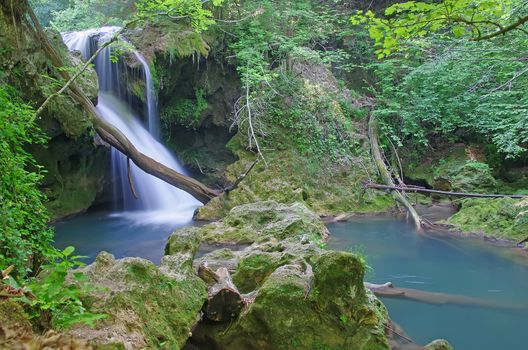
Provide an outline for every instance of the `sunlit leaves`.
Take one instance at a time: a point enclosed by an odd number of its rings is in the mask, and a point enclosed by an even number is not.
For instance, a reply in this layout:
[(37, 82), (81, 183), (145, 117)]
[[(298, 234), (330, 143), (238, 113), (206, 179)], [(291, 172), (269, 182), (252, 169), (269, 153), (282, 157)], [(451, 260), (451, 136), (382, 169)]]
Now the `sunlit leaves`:
[(527, 44), (528, 39), (521, 33), (513, 34), (506, 40), (490, 42), (467, 42), (455, 47), (439, 45), (424, 51), (418, 50), (417, 57), (410, 56), (385, 60), (375, 65), (379, 80), (377, 93), (378, 101), (376, 112), (380, 120), (384, 122), (385, 132), (401, 145), (412, 145), (414, 150), (424, 150), (431, 140), (460, 141), (469, 139), (482, 142), (499, 152), (502, 158), (512, 158), (524, 155), (528, 147), (528, 99), (525, 92), (528, 88), (528, 67), (524, 61), (527, 51), (523, 49)]
[(382, 15), (376, 15), (371, 11), (363, 12), (359, 11), (350, 20), (353, 25), (365, 25), (368, 29), (371, 37), (375, 42), (378, 57), (383, 58), (395, 51), (399, 50), (405, 41), (418, 39), (434, 33), (444, 36), (452, 36), (456, 38), (467, 37), (472, 40), (478, 40), (507, 26), (519, 17), (519, 0), (506, 0), (502, 1), (490, 0), (445, 0), (441, 2), (428, 3), (419, 1), (411, 1), (395, 4), (387, 8)]

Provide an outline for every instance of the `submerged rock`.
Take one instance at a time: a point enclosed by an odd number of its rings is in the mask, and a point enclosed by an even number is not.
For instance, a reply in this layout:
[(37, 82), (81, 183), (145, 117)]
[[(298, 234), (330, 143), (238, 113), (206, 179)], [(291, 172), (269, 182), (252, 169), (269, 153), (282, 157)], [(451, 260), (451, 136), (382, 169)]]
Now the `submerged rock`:
[[(125, 349), (159, 348), (178, 349), (182, 348), (199, 317), (199, 313), (206, 296), (205, 283), (186, 270), (185, 264), (174, 264), (170, 258), (165, 259), (160, 268), (148, 260), (137, 258), (126, 258), (117, 260), (110, 254), (104, 252), (99, 255), (94, 263), (82, 269), (91, 284), (102, 289), (89, 297), (90, 311), (109, 314), (108, 318), (98, 323), (94, 330), (84, 326), (78, 327), (71, 331), (72, 335), (86, 339), (97, 344), (122, 343)], [(186, 276), (176, 279), (172, 276)]]
[(442, 339), (438, 339), (430, 343), (424, 347), (424, 350), (453, 350), (453, 348), (446, 340)]

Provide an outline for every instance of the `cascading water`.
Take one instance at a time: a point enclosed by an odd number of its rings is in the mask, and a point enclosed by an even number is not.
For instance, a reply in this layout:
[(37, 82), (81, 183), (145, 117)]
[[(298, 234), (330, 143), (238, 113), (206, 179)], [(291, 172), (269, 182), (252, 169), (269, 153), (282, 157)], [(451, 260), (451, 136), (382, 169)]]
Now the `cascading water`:
[[(112, 49), (106, 47), (98, 56), (95, 61), (95, 67), (99, 80), (99, 95), (97, 108), (103, 117), (121, 131), (136, 147), (139, 151), (154, 159), (179, 172), (186, 173), (177, 161), (159, 141), (159, 125), (152, 76), (146, 59), (138, 52), (133, 52), (142, 67), (142, 78), (146, 87), (146, 114), (148, 121), (148, 130), (144, 126), (134, 111), (131, 94), (126, 91), (126, 68), (124, 64), (112, 61)], [(133, 164), (131, 166), (131, 174), (139, 199), (134, 198), (128, 181), (127, 160), (118, 150), (112, 149), (112, 168), (114, 179), (114, 193), (116, 209), (146, 219), (153, 220), (186, 221), (190, 220), (194, 210), (201, 204), (189, 194), (170, 185), (157, 178), (147, 174)], [(100, 44), (108, 40), (120, 28), (112, 27), (103, 28), (63, 34), (63, 39), (70, 50), (77, 50), (87, 59), (95, 52)]]

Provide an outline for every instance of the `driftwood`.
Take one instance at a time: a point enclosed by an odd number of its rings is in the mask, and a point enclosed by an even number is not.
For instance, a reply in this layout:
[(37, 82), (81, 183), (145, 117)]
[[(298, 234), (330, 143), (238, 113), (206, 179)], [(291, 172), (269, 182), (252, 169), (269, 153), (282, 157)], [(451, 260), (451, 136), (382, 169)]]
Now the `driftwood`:
[(223, 267), (213, 271), (207, 263), (203, 262), (199, 267), (198, 274), (209, 286), (207, 300), (202, 309), (204, 316), (213, 321), (220, 322), (230, 321), (238, 316), (241, 311), (244, 304), (244, 299), (232, 281), (231, 277), (227, 268)]
[(501, 309), (511, 310), (522, 309), (527, 307), (503, 304), (482, 299), (458, 295), (425, 291), (413, 289), (396, 287), (390, 282), (383, 284), (376, 284), (365, 282), (365, 287), (372, 291), (377, 297), (399, 298), (417, 301), (430, 304), (441, 305), (445, 305), (445, 304), (469, 307), (475, 307)]
[[(371, 113), (369, 120), (368, 127), (368, 131), (371, 147), (371, 153), (383, 181), (390, 186), (395, 186), (393, 179), (384, 161), (379, 143), (378, 126), (377, 122), (374, 116)], [(395, 190), (392, 194), (394, 199), (405, 207), (412, 218), (418, 231), (422, 231), (424, 226), (430, 226), (429, 223), (420, 218), (414, 207), (410, 204), (403, 194)]]
[(428, 189), (422, 187), (412, 186), (397, 186), (377, 184), (367, 183), (364, 187), (368, 188), (384, 190), (389, 190), (409, 192), (420, 193), (427, 193), (443, 195), (452, 196), (466, 197), (477, 198), (510, 198), (519, 199), (526, 198), (526, 195), (500, 194), (484, 194), (472, 193), (458, 192), (444, 191)]

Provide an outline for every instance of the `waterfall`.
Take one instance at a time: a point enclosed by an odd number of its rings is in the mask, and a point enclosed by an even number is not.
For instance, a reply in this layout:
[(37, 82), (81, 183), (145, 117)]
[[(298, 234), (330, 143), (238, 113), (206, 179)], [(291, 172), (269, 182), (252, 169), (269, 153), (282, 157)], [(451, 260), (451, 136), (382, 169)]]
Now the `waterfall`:
[[(109, 46), (101, 52), (94, 62), (99, 81), (99, 92), (97, 109), (105, 119), (116, 127), (135, 145), (138, 150), (148, 156), (181, 173), (185, 174), (185, 170), (164, 146), (159, 141), (159, 120), (152, 76), (147, 60), (138, 52), (133, 53), (141, 65), (141, 69), (136, 72), (145, 85), (146, 91), (144, 98), (146, 105), (146, 110), (137, 112), (137, 99), (127, 91), (128, 77), (126, 65), (122, 62), (113, 62), (112, 57), (113, 51)], [(112, 170), (114, 185), (114, 203), (116, 212), (131, 214), (135, 217), (140, 217), (144, 220), (173, 220), (177, 221), (190, 220), (194, 211), (201, 203), (189, 194), (170, 185), (159, 179), (144, 172), (131, 163), (131, 175), (139, 199), (134, 198), (128, 181), (127, 158), (118, 151), (112, 148)], [(80, 51), (84, 58), (88, 59), (97, 49), (99, 44), (109, 40), (119, 27), (104, 27), (103, 28), (62, 34), (64, 41), (70, 50)], [(147, 125), (143, 126), (140, 114), (146, 114)]]

